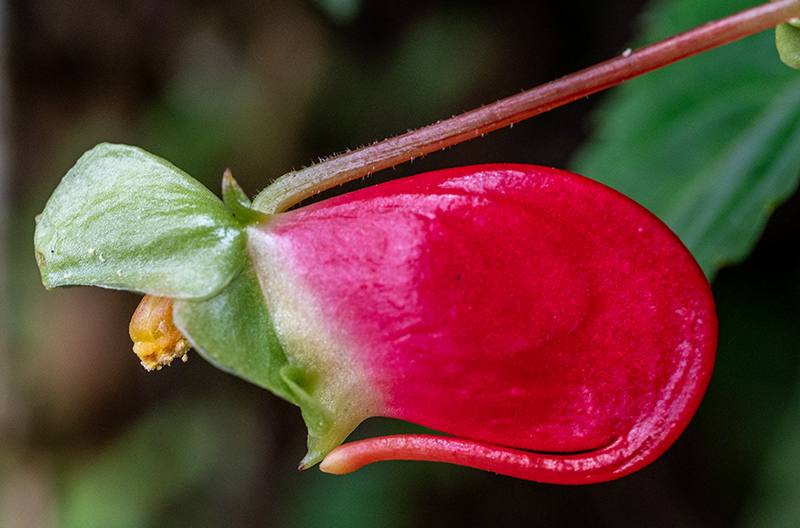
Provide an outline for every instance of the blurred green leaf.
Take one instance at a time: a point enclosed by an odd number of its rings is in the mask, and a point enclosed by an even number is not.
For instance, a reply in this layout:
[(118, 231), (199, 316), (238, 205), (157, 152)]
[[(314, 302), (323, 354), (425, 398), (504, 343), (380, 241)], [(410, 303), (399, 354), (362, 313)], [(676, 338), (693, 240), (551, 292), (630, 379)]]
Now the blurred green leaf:
[(346, 23), (352, 21), (358, 14), (362, 4), (362, 0), (315, 0), (318, 5), (326, 12), (331, 19), (338, 23)]
[[(573, 169), (615, 188), (644, 205), (667, 223), (691, 250), (710, 279), (720, 267), (744, 258), (758, 239), (773, 208), (795, 190), (800, 172), (800, 76), (777, 61), (771, 34), (764, 32), (646, 75), (621, 86), (601, 109), (594, 137), (577, 156)], [(649, 43), (751, 5), (744, 0), (720, 3), (689, 0), (672, 0), (659, 3), (651, 13), (642, 40)]]
[[(253, 477), (247, 466), (252, 460), (257, 441), (256, 417), (231, 401), (211, 403), (201, 398), (160, 407), (134, 425), (111, 445), (90, 457), (73, 461), (62, 468), (58, 518), (61, 528), (143, 528), (163, 526), (222, 526), (226, 511), (233, 506), (241, 507), (240, 501), (231, 499), (239, 494), (244, 494)], [(213, 490), (215, 496), (209, 496), (206, 490)]]
[(199, 298), (210, 296), (223, 288), (243, 266), (246, 256), (244, 236), (237, 222), (224, 207), (221, 200), (195, 180), (169, 163), (138, 148), (121, 145), (101, 144), (84, 154), (57, 187), (37, 221), (35, 245), (43, 282), (49, 288), (66, 285), (90, 285), (138, 291), (161, 296)]
[(774, 444), (768, 453), (764, 470), (759, 481), (754, 501), (746, 513), (742, 526), (749, 528), (785, 528), (800, 526), (800, 501), (797, 494), (800, 489), (800, 422), (796, 419), (800, 412), (800, 395), (797, 395), (789, 406), (782, 425), (774, 436)]
[(421, 16), (416, 17), (390, 52), (383, 52), (378, 48), (367, 56), (378, 54), (380, 60), (372, 62), (364, 60), (364, 56), (353, 56), (349, 53), (334, 55), (327, 84), (318, 101), (314, 121), (317, 134), (337, 138), (336, 142), (356, 141), (394, 134), (412, 127), (423, 126), (442, 118), (443, 112), (458, 112), (464, 110), (459, 101), (486, 78), (500, 60), (490, 27), (485, 22), (486, 13), (471, 8), (438, 6)]

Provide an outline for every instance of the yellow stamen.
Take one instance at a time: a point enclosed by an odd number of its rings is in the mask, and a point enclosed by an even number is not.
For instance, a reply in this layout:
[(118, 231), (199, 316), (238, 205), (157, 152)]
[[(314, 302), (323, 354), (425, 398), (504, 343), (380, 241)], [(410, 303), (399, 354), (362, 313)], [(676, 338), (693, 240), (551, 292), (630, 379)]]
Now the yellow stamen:
[(162, 366), (170, 364), (174, 359), (180, 357), (184, 363), (187, 359), (187, 352), (191, 349), (191, 344), (173, 324), (173, 298), (146, 295), (141, 302), (133, 315), (129, 328), (129, 334), (134, 343), (133, 350), (141, 360), (142, 364), (148, 371), (159, 370)]

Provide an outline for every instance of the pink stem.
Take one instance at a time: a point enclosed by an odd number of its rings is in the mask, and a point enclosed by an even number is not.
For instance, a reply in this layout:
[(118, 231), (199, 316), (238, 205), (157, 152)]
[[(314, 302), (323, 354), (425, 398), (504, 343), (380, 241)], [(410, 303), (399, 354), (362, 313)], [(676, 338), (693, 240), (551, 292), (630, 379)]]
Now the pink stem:
[(659, 450), (648, 450), (649, 443), (635, 447), (622, 440), (618, 440), (600, 449), (580, 454), (557, 454), (533, 452), (498, 446), (471, 440), (433, 435), (396, 435), (358, 441), (342, 445), (333, 450), (320, 464), (320, 469), (325, 472), (335, 474), (349, 473), (369, 463), (385, 460), (410, 460), (443, 462), (475, 468), (526, 480), (558, 484), (584, 484), (602, 482), (618, 478), (634, 471), (642, 465), (642, 458), (652, 459), (661, 454)]
[(779, 0), (766, 3), (690, 30), (659, 42), (614, 58), (540, 86), (480, 108), (405, 134), (353, 151), (332, 157), (316, 165), (287, 174), (279, 178), (256, 198), (253, 206), (266, 213), (281, 212), (321, 191), (467, 140), (531, 117), (683, 59), (775, 26), (800, 15), (800, 0)]

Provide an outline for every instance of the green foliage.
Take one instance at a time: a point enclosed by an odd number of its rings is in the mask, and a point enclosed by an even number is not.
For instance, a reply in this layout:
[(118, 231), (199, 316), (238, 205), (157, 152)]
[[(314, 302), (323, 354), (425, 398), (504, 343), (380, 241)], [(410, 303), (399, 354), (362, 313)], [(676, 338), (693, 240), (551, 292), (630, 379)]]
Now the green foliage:
[[(770, 34), (762, 33), (635, 79), (620, 87), (601, 111), (595, 136), (577, 157), (574, 170), (609, 185), (640, 202), (667, 223), (689, 247), (709, 277), (713, 277), (721, 266), (742, 260), (756, 243), (773, 208), (795, 190), (800, 172), (800, 76), (777, 61)], [(747, 1), (719, 3), (678, 1), (662, 2), (652, 15), (643, 39), (648, 43), (749, 5)]]
[(167, 162), (137, 148), (120, 145), (101, 144), (82, 156), (57, 187), (37, 221), (35, 240), (36, 253), (44, 284), (49, 288), (65, 285), (90, 285), (138, 291), (150, 294), (181, 298), (204, 298), (221, 290), (243, 266), (246, 258), (244, 237), (239, 225), (216, 196), (198, 182)]
[(480, 80), (489, 76), (500, 60), (490, 27), (481, 20), (483, 14), (458, 5), (450, 6), (434, 5), (425, 16), (417, 17), (389, 52), (372, 51), (367, 55), (372, 61), (351, 54), (351, 49), (333, 57), (329, 75), (322, 89), (313, 117), (313, 134), (337, 139), (333, 148), (355, 147), (359, 145), (341, 144), (342, 138), (354, 138), (349, 141), (373, 141), (413, 128), (424, 126), (438, 119), (464, 110), (461, 101)]
[(789, 404), (790, 412), (775, 436), (774, 443), (768, 455), (766, 465), (759, 481), (756, 494), (757, 500), (750, 508), (745, 517), (745, 522), (741, 524), (748, 528), (772, 528), (797, 526), (800, 522), (800, 503), (797, 496), (797, 491), (800, 487), (800, 422), (796, 419), (800, 412), (800, 399), (796, 396)]
[(339, 23), (346, 23), (352, 21), (358, 14), (361, 7), (361, 0), (314, 0), (327, 14), (330, 18)]
[(61, 470), (58, 524), (61, 528), (144, 528), (161, 526), (210, 527), (225, 525), (225, 516), (232, 506), (242, 507), (237, 495), (244, 493), (253, 476), (246, 464), (257, 441), (257, 430), (253, 426), (255, 416), (232, 401), (216, 404), (200, 398), (190, 401), (181, 401), (164, 406), (135, 423), (112, 443), (91, 457), (77, 458)]

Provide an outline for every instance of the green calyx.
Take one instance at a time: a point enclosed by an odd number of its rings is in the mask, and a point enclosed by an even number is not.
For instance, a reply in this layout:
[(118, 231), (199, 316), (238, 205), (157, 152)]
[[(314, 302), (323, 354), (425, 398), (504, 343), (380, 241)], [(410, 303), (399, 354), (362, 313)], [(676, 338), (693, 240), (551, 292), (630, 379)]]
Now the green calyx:
[(200, 354), (215, 366), (248, 380), (299, 406), (309, 430), (309, 451), (301, 467), (312, 466), (343, 441), (361, 419), (339, 416), (338, 402), (330, 398), (333, 390), (322, 372), (290, 354), (274, 326), (274, 316), (260, 284), (248, 248), (248, 226), (267, 226), (272, 216), (252, 209), (251, 202), (228, 170), (223, 177), (222, 200), (184, 172), (164, 160), (135, 147), (103, 143), (84, 154), (63, 179), (36, 220), (35, 249), (43, 283), (48, 288), (71, 285), (90, 285), (174, 298), (172, 321)]

